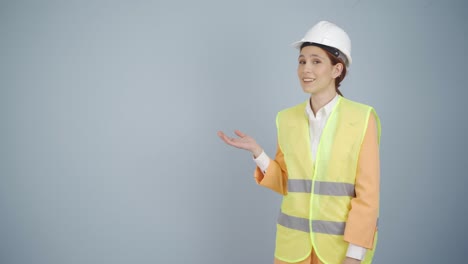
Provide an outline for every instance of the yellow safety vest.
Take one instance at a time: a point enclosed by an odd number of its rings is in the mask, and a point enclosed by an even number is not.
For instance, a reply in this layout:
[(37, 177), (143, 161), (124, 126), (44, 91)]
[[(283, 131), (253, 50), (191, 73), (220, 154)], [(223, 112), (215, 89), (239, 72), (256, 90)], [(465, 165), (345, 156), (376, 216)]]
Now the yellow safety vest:
[[(305, 111), (306, 102), (279, 112), (276, 119), (279, 146), (284, 155), (288, 176), (288, 194), (284, 196), (277, 224), (275, 257), (286, 262), (296, 262), (301, 261), (308, 257), (313, 247), (320, 260), (326, 264), (338, 264), (343, 262), (349, 244), (343, 240), (345, 226), (348, 214), (351, 207), (350, 203), (355, 194), (354, 186), (357, 166), (360, 149), (367, 127), (370, 114), (374, 114), (377, 122), (379, 142), (380, 140), (380, 120), (372, 107), (346, 99), (340, 96), (338, 101), (331, 113), (322, 133), (318, 147), (315, 164), (311, 158), (309, 127), (308, 118)], [(374, 251), (368, 249), (362, 264), (371, 263)], [(374, 241), (374, 248), (377, 241), (377, 231)]]

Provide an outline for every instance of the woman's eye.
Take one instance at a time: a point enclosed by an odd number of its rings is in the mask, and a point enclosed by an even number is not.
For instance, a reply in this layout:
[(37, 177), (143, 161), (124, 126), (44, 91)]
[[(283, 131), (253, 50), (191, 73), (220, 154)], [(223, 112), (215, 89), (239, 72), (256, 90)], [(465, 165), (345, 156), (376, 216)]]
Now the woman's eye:
[(314, 59), (313, 64), (317, 64), (321, 62), (317, 60), (315, 60)]
[(299, 64), (305, 64), (305, 61), (299, 61)]

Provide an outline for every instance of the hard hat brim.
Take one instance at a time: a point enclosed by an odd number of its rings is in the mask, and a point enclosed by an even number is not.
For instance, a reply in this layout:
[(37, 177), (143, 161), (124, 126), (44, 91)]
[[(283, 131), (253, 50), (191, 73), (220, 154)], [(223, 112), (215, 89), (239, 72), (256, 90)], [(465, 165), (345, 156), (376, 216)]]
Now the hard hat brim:
[(301, 40), (299, 41), (297, 41), (291, 44), (291, 46), (297, 49), (300, 49), (301, 45), (305, 42), (307, 41)]

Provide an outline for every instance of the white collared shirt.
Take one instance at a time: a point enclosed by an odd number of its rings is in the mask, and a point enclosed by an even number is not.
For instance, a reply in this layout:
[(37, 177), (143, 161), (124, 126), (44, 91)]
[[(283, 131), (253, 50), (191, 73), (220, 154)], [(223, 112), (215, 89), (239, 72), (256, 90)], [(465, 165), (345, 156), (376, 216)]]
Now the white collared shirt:
[(310, 99), (305, 110), (309, 119), (309, 130), (311, 149), (312, 158), (314, 161), (317, 153), (318, 144), (323, 130), (326, 123), (339, 98), (338, 93), (331, 101), (317, 111), (315, 116), (312, 109)]
[[(305, 111), (308, 117), (309, 121), (309, 130), (312, 159), (315, 161), (318, 146), (320, 138), (326, 123), (330, 115), (338, 101), (340, 96), (337, 94), (333, 99), (324, 106), (318, 110), (316, 114), (313, 113), (310, 100), (306, 106)], [(366, 253), (366, 248), (362, 247), (349, 243), (349, 244), (346, 256), (355, 259), (362, 260)], [(254, 160), (264, 174), (270, 162), (270, 158), (266, 154), (264, 151)]]

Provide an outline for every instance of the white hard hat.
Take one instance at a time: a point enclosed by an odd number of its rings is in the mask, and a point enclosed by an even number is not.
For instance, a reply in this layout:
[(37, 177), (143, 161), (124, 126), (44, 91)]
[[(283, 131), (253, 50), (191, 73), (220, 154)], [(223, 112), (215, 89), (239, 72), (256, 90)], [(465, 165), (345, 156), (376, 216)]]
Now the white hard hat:
[(351, 54), (351, 41), (347, 33), (342, 29), (336, 25), (330, 22), (326, 21), (321, 21), (308, 30), (304, 37), (299, 41), (292, 43), (293, 46), (299, 49), (303, 43), (308, 42), (326, 46), (334, 48), (340, 50), (337, 52), (332, 52), (335, 56), (343, 58), (343, 56), (338, 55), (344, 55), (346, 65), (348, 68), (352, 61)]

